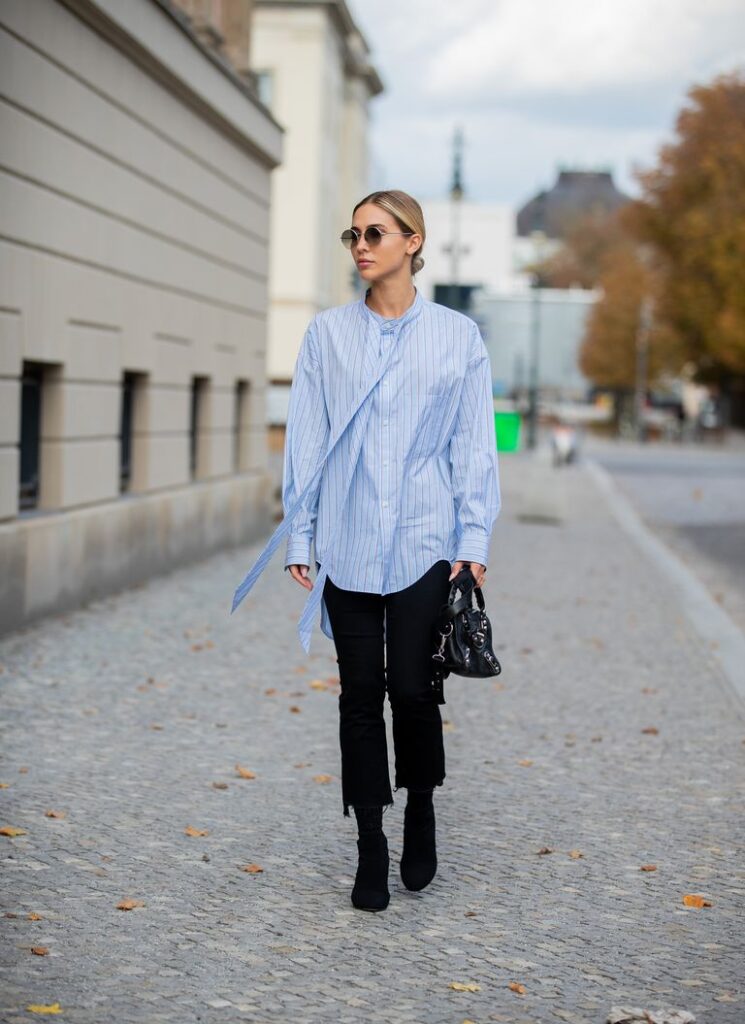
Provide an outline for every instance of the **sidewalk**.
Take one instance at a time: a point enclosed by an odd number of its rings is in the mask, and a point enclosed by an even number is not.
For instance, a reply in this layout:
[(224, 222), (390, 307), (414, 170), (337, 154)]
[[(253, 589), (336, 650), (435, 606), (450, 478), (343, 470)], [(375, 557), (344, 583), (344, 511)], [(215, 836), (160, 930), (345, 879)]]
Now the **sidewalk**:
[[(355, 823), (341, 814), (334, 645), (316, 629), (307, 659), (294, 628), (306, 593), (288, 579), (278, 556), (234, 616), (228, 614), (233, 589), (262, 545), (230, 553), (0, 640), (1, 824), (26, 830), (15, 838), (0, 836), (4, 889), (0, 1021), (38, 1020), (27, 1005), (59, 1003), (66, 1022), (329, 1024), (605, 1022), (612, 1006), (675, 1007), (695, 1013), (698, 1024), (740, 1024), (745, 1018), (743, 860), (745, 769), (745, 709), (679, 608), (675, 592), (618, 525), (594, 479), (582, 464), (555, 470), (538, 458), (502, 456), (503, 511), (495, 529), (485, 593), (503, 673), (497, 680), (446, 680), (446, 783), (437, 795), (439, 873), (419, 895), (405, 890), (398, 875), (405, 790), (383, 819), (391, 850), (391, 905), (380, 915), (355, 911), (349, 899), (356, 860)], [(683, 894), (702, 894), (711, 906), (686, 908)], [(116, 908), (127, 897), (145, 904), (128, 911)], [(256, 773), (255, 779), (239, 778), (236, 764)], [(476, 991), (453, 990), (452, 982), (480, 986)], [(185, 835), (188, 825), (208, 835)]]

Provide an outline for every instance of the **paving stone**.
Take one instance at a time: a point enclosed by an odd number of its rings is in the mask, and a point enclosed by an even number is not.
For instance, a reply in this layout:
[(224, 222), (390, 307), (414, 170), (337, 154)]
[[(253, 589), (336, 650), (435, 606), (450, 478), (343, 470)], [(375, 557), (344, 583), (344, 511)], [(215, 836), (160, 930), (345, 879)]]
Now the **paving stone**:
[[(310, 681), (337, 675), (334, 645), (316, 629), (309, 657), (301, 649), (294, 629), (305, 595), (275, 562), (233, 617), (228, 614), (233, 589), (262, 546), (234, 550), (0, 639), (1, 823), (24, 828), (27, 834), (0, 840), (4, 877), (2, 951), (0, 1021), (26, 1021), (29, 1002), (58, 1002), (74, 1024), (212, 1021), (458, 1024), (462, 1021), (601, 1023), (613, 1003), (654, 1007), (668, 1002), (718, 1024), (743, 1021), (743, 875), (745, 717), (710, 655), (681, 613), (674, 593), (616, 525), (595, 483), (581, 464), (555, 471), (538, 459), (502, 457), (503, 511), (495, 529), (485, 595), (503, 671), (498, 680), (446, 679), (446, 782), (436, 793), (439, 871), (422, 894), (405, 891), (398, 875), (405, 790), (383, 818), (391, 849), (391, 902), (385, 914), (359, 913), (348, 902), (356, 864), (355, 823), (341, 814), (337, 691), (312, 689)], [(559, 525), (521, 521), (537, 501), (557, 514)], [(681, 905), (684, 892), (701, 892), (713, 905), (698, 910)], [(454, 992), (450, 981), (477, 982), (478, 992)], [(144, 907), (118, 911), (122, 898), (142, 899)], [(257, 773), (253, 780), (238, 778), (237, 763)], [(526, 985), (525, 997), (509, 991), (512, 980)], [(47, 958), (29, 953), (33, 944), (50, 948)], [(312, 782), (316, 773), (332, 775), (329, 786)], [(261, 874), (240, 871), (249, 862), (263, 866)], [(186, 836), (188, 825), (209, 834)]]

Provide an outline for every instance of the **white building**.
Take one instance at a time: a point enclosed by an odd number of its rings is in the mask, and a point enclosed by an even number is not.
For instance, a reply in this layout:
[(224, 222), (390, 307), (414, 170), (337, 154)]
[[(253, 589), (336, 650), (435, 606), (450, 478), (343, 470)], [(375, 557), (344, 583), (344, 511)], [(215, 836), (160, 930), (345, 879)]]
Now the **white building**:
[(493, 391), (496, 396), (523, 397), (529, 386), (534, 336), (538, 343), (538, 382), (542, 396), (565, 400), (580, 400), (586, 397), (589, 382), (579, 370), (578, 353), (585, 331), (587, 318), (599, 294), (595, 291), (575, 288), (569, 289), (541, 288), (534, 290), (521, 289), (513, 292), (475, 294), (471, 315), (479, 323), (490, 358), (493, 380)]
[(287, 133), (282, 165), (274, 174), (272, 184), (268, 374), (270, 384), (269, 421), (284, 424), (293, 368), (307, 324), (317, 311), (355, 298), (356, 269), (338, 237), (350, 222), (353, 205), (373, 188), (369, 181), (368, 124), (370, 99), (382, 92), (382, 83), (369, 61), (368, 46), (342, 0), (256, 0), (251, 35), (251, 67), (258, 76), (260, 94)]
[(38, 615), (126, 586), (226, 544), (260, 537), (272, 522), (272, 482), (266, 466), (265, 357), (271, 171), (281, 159), (282, 132), (245, 80), (202, 43), (184, 16), (163, 0), (5, 0), (0, 7), (0, 132), (3, 140), (0, 295), (0, 629), (10, 629)]
[(453, 279), (453, 256), (457, 258), (457, 282), (466, 285), (478, 285), (491, 293), (510, 291), (518, 284), (513, 264), (513, 247), (516, 229), (514, 212), (508, 205), (471, 202), (465, 199), (455, 203), (448, 199), (419, 200), (424, 214), (427, 235), (423, 253), (425, 265), (416, 276), (417, 286), (427, 298), (435, 299), (435, 286), (449, 284)]

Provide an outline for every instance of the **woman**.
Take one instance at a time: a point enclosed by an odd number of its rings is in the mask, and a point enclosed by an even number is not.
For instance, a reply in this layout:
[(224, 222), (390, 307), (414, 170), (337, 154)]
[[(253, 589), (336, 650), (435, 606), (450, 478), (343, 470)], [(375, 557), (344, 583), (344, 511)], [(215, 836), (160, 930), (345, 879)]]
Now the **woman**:
[[(358, 866), (351, 897), (354, 907), (378, 912), (388, 906), (388, 845), (382, 826), (383, 809), (392, 805), (383, 707), (387, 688), (392, 711), (396, 789), (407, 788), (400, 876), (409, 890), (420, 891), (433, 879), (437, 866), (433, 791), (445, 778), (442, 719), (431, 675), (432, 627), (454, 577), (466, 564), (480, 587), (485, 576), (491, 530), (501, 507), (489, 357), (477, 326), (471, 318), (422, 297), (412, 279), (423, 265), (424, 221), (419, 203), (403, 191), (374, 191), (354, 207), (351, 227), (340, 236), (368, 287), (364, 298), (317, 313), (307, 328), (296, 362), (287, 417), (283, 491), (285, 517), (234, 596), (233, 611), (258, 576), (284, 534), (288, 534), (285, 568), (310, 593), (299, 621), (300, 641), (308, 652), (314, 615), (320, 604), (322, 631), (334, 641), (340, 676), (339, 718), (344, 815), (353, 806), (358, 827)], [(317, 574), (314, 584), (308, 577), (314, 540)]]

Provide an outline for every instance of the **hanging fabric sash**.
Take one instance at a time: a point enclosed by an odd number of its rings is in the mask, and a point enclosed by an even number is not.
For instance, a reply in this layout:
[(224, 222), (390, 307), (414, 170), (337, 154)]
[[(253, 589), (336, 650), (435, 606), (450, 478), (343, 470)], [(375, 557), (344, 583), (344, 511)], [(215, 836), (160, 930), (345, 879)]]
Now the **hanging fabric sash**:
[(346, 501), (354, 472), (359, 458), (362, 440), (370, 413), (371, 407), (368, 397), (387, 369), (395, 345), (390, 345), (384, 353), (378, 352), (379, 338), (376, 324), (368, 321), (368, 352), (374, 354), (372, 364), (377, 366), (369, 383), (361, 387), (334, 438), (330, 440), (327, 450), (302, 492), (276, 529), (253, 566), (234, 592), (230, 615), (234, 612), (259, 577), (282, 539), (289, 531), (293, 520), (307, 498), (319, 483), (326, 463), (345, 432), (361, 410), (362, 428), (357, 433), (357, 449), (350, 458), (340, 504), (337, 510), (327, 549), (298, 622), (298, 632), (303, 649), (309, 653), (314, 617), (321, 599), (335, 540), (342, 518), (341, 514)]

